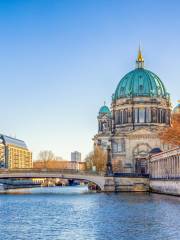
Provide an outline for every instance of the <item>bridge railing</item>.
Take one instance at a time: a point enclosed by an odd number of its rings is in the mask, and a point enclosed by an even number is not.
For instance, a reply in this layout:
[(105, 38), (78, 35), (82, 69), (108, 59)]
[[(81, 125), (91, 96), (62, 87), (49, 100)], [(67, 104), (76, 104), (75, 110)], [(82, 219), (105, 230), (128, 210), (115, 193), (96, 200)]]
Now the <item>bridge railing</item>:
[(149, 174), (145, 174), (131, 173), (114, 173), (114, 177), (122, 177), (137, 178), (149, 178)]
[[(50, 173), (63, 174), (71, 174), (84, 175), (101, 176), (105, 176), (107, 175), (103, 172), (85, 171), (73, 169), (45, 169), (47, 168), (41, 169), (37, 169), (34, 168), (30, 169), (0, 169), (0, 174), (7, 173), (27, 173), (37, 173), (41, 174), (43, 173), (47, 173), (52, 174)], [(124, 177), (139, 178), (143, 178), (141, 177), (148, 178), (149, 176), (149, 174), (145, 174), (129, 173), (115, 173), (110, 176), (115, 177)]]
[(79, 170), (73, 169), (45, 169), (47, 168), (41, 169), (37, 169), (31, 168), (33, 169), (0, 169), (0, 174), (7, 173), (50, 173), (67, 174), (74, 174), (87, 175), (100, 176), (104, 176), (104, 173), (102, 172), (86, 171)]

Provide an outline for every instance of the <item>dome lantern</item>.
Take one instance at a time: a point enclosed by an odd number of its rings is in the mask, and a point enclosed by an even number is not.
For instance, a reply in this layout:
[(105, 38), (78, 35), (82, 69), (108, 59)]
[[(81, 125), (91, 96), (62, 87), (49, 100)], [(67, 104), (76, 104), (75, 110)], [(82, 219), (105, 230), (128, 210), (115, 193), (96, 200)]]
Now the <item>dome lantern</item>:
[(142, 55), (142, 53), (140, 47), (139, 45), (139, 47), (138, 54), (136, 62), (136, 68), (144, 68), (144, 59)]

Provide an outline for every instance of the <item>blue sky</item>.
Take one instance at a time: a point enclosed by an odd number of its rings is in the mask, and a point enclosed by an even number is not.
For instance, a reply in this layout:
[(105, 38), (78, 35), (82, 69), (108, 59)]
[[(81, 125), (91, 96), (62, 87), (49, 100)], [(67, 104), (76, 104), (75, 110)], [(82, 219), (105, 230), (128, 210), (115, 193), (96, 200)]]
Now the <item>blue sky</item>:
[(134, 68), (139, 42), (141, 42), (146, 68), (156, 73), (162, 80), (171, 95), (173, 105), (180, 97), (180, 19), (179, 15), (180, 9), (180, 2), (175, 0), (171, 1), (165, 0), (154, 1), (112, 0), (27, 0), (0, 0), (0, 71), (1, 93), (1, 109), (0, 132), (25, 140), (36, 158), (39, 151), (47, 149), (51, 150), (57, 155), (69, 159), (71, 151), (78, 150), (82, 152), (84, 157), (92, 148), (92, 139), (97, 130), (97, 113), (104, 100), (110, 106), (111, 96), (123, 75)]

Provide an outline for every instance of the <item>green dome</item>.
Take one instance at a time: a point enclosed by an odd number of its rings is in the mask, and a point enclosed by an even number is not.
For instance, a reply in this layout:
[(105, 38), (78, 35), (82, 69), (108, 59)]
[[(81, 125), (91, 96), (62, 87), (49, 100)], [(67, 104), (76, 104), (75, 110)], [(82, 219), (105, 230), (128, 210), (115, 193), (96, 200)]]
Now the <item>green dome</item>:
[(173, 110), (174, 113), (180, 113), (180, 103), (177, 104), (177, 105)]
[(104, 114), (109, 113), (107, 114), (111, 114), (110, 110), (109, 109), (106, 105), (105, 105), (101, 107), (99, 111), (99, 114), (103, 113)]
[(164, 85), (158, 76), (152, 72), (143, 68), (136, 68), (136, 69), (126, 74), (120, 81), (113, 96), (114, 101), (115, 100), (120, 98), (133, 97), (140, 96), (151, 97), (153, 96), (158, 97), (162, 97), (166, 98), (170, 95), (166, 92), (166, 90)]

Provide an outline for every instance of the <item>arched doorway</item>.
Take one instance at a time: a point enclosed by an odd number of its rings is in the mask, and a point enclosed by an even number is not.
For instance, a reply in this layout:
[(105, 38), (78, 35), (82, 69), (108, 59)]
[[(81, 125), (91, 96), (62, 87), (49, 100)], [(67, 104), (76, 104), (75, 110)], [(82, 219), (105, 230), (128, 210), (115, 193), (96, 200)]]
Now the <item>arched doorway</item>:
[(137, 144), (135, 148), (133, 149), (133, 153), (135, 168), (135, 173), (140, 174), (148, 174), (149, 172), (149, 153), (151, 149), (151, 148), (148, 143), (144, 143), (140, 144)]
[(135, 172), (139, 174), (147, 174), (148, 172), (148, 165), (147, 160), (149, 160), (145, 157), (139, 157), (137, 158), (136, 159), (135, 168)]

